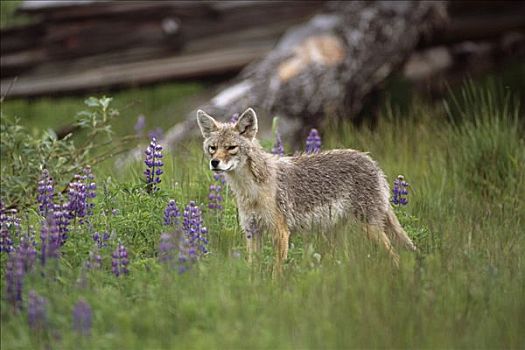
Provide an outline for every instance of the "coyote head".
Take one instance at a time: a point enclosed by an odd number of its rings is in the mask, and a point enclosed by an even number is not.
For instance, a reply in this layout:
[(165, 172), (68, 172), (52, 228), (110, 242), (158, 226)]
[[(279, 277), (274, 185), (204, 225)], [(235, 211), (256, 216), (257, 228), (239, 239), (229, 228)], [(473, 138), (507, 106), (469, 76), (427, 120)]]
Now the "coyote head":
[(209, 155), (210, 161), (210, 170), (217, 172), (226, 172), (233, 171), (237, 168), (243, 166), (246, 162), (250, 148), (254, 145), (256, 133), (258, 128), (257, 123), (257, 117), (253, 108), (248, 108), (239, 118), (235, 124), (219, 122), (201, 110), (197, 110), (197, 120), (204, 139), (203, 145), (205, 154)]

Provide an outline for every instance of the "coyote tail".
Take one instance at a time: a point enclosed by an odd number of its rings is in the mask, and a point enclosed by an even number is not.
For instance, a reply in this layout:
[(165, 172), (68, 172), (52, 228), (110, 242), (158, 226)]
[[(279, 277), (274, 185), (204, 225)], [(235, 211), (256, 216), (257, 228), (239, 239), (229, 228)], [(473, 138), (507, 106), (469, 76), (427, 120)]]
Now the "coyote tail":
[(385, 232), (389, 237), (392, 241), (399, 245), (403, 246), (412, 251), (418, 251), (415, 245), (404, 230), (398, 220), (392, 208), (388, 209), (385, 225)]

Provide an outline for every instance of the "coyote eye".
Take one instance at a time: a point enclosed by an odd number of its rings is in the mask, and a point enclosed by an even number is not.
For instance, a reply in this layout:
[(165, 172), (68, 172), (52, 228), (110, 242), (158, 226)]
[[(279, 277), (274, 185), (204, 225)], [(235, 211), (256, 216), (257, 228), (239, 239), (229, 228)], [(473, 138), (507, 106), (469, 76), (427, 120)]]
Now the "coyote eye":
[(208, 149), (209, 153), (213, 153), (211, 154), (215, 153), (215, 152), (217, 148), (216, 146), (209, 146)]
[(233, 145), (231, 146), (226, 146), (226, 149), (229, 151), (236, 151), (238, 147), (237, 145)]

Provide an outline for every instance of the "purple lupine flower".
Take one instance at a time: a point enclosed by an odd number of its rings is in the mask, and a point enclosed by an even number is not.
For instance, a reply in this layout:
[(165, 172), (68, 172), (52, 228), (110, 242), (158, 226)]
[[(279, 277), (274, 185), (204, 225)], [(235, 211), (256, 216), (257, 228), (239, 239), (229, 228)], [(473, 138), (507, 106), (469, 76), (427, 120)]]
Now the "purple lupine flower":
[(221, 193), (224, 185), (225, 181), (224, 175), (220, 174), (214, 174), (214, 179), (215, 183), (210, 184), (209, 188), (208, 203), (208, 208), (214, 210), (222, 210), (223, 208), (222, 203), (224, 199)]
[(92, 311), (91, 307), (88, 302), (81, 298), (75, 305), (72, 312), (73, 318), (73, 330), (84, 336), (88, 336), (91, 334), (92, 322)]
[(92, 215), (94, 205), (92, 201), (96, 196), (96, 184), (94, 181), (94, 176), (89, 166), (86, 166), (83, 170), (83, 175), (74, 175), (74, 181), (69, 184), (68, 192), (69, 198), (69, 204), (68, 208), (70, 213), (70, 218), (79, 218), (81, 219), (88, 215)]
[(20, 220), (17, 216), (17, 211), (14, 209), (9, 210), (4, 207), (3, 203), (0, 202), (0, 252), (5, 252), (9, 253), (15, 250), (13, 244), (14, 238), (20, 234)]
[(321, 146), (321, 138), (319, 133), (317, 129), (313, 128), (310, 132), (306, 140), (306, 153), (307, 153), (311, 154), (320, 152)]
[(276, 139), (272, 149), (272, 154), (277, 155), (281, 157), (284, 155), (284, 146), (279, 132), (276, 132)]
[(99, 232), (95, 232), (92, 237), (98, 248), (100, 249), (107, 246), (107, 241), (108, 241), (110, 236), (108, 232), (103, 232), (101, 235)]
[(177, 205), (175, 200), (171, 199), (168, 203), (167, 207), (165, 208), (164, 215), (164, 224), (166, 225), (170, 225), (177, 226), (179, 223), (179, 219), (181, 215), (180, 211)]
[(152, 138), (150, 144), (145, 152), (146, 156), (145, 163), (147, 168), (144, 173), (146, 177), (146, 181), (148, 192), (153, 192), (158, 189), (157, 184), (161, 182), (160, 175), (163, 173), (162, 168), (163, 164), (162, 159), (162, 146), (158, 143), (156, 138)]
[(46, 308), (47, 304), (47, 300), (43, 297), (33, 290), (30, 290), (28, 297), (28, 308), (27, 306), (28, 321), (29, 325), (32, 330), (41, 330), (45, 328), (47, 321)]
[(49, 216), (46, 220), (43, 220), (40, 233), (41, 249), (40, 253), (41, 263), (44, 266), (46, 263), (48, 258), (59, 258), (59, 249), (61, 245), (61, 238), (60, 233), (53, 216)]
[(16, 251), (15, 251), (8, 255), (8, 259), (6, 265), (5, 277), (6, 283), (6, 293), (5, 295), (8, 302), (16, 309), (21, 308), (22, 304), (22, 295), (23, 285), (25, 273), (24, 263), (20, 254)]
[(60, 238), (60, 245), (62, 246), (66, 241), (68, 237), (70, 221), (70, 207), (69, 203), (54, 204), (54, 209), (52, 214), (58, 229)]
[(94, 206), (93, 200), (96, 196), (96, 188), (95, 177), (92, 171), (90, 166), (86, 166), (83, 170), (84, 176), (83, 174), (83, 179), (85, 183), (86, 189), (86, 207), (87, 215), (92, 215)]
[(86, 213), (86, 203), (87, 199), (86, 188), (85, 184), (82, 182), (82, 178), (79, 174), (74, 176), (74, 181), (69, 184), (68, 190), (69, 202), (68, 207), (71, 218), (81, 218), (85, 217)]
[(162, 128), (160, 127), (156, 127), (156, 128), (149, 131), (148, 133), (148, 137), (151, 139), (162, 140), (164, 136), (164, 132)]
[(134, 126), (134, 129), (138, 137), (142, 137), (144, 132), (145, 124), (146, 119), (144, 115), (139, 115), (137, 118), (137, 120)]
[(229, 121), (229, 123), (233, 124), (237, 123), (237, 122), (239, 118), (239, 113), (234, 113), (231, 117)]
[(184, 211), (183, 218), (184, 216), (183, 225), (184, 232), (188, 240), (191, 249), (195, 249), (199, 256), (208, 252), (207, 247), (208, 242), (207, 235), (207, 228), (203, 226), (203, 222), (201, 214), (201, 210), (194, 201), (190, 201), (189, 205), (187, 205)]
[(173, 262), (174, 258), (174, 254), (176, 250), (176, 247), (174, 243), (174, 235), (169, 233), (162, 233), (160, 237), (159, 248), (159, 261), (162, 263), (169, 264)]
[(119, 242), (119, 243), (112, 255), (112, 270), (114, 274), (118, 277), (122, 275), (128, 274), (129, 271), (127, 267), (129, 263), (127, 250), (123, 244)]
[(190, 238), (185, 234), (179, 235), (178, 250), (178, 259), (177, 264), (179, 273), (183, 273), (189, 270), (193, 264), (199, 259), (198, 250), (192, 242)]
[(32, 268), (37, 257), (36, 243), (35, 241), (34, 234), (30, 234), (29, 232), (26, 234), (21, 236), (18, 248), (17, 249), (17, 253), (22, 261), (24, 266), (24, 271), (29, 272)]
[(54, 183), (47, 169), (44, 169), (38, 182), (38, 190), (37, 201), (39, 205), (39, 209), (40, 213), (43, 217), (47, 217), (54, 208), (53, 200), (54, 196)]
[(392, 200), (391, 200), (394, 205), (407, 205), (408, 203), (408, 188), (409, 184), (405, 181), (403, 176), (399, 175), (395, 181), (394, 179), (393, 193)]

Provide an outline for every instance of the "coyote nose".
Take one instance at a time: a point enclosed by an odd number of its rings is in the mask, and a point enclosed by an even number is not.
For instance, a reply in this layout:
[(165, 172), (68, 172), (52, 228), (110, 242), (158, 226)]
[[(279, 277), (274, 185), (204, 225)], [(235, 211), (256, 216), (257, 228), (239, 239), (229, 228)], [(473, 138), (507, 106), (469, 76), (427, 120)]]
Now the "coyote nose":
[(218, 164), (219, 166), (220, 161), (217, 159), (212, 159), (211, 162), (211, 164), (213, 168), (217, 168)]

